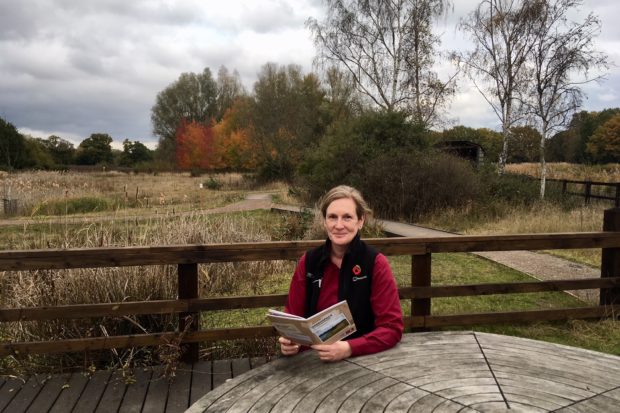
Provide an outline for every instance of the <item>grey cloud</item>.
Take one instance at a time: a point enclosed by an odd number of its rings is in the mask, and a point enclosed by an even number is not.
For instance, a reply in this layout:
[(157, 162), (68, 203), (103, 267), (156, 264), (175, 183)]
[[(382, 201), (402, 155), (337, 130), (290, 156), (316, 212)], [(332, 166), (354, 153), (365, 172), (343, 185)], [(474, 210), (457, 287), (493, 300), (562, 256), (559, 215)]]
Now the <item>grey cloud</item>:
[(133, 140), (149, 141), (153, 139), (150, 132), (150, 104), (137, 105), (133, 102), (127, 102), (120, 99), (108, 99), (105, 105), (94, 101), (100, 97), (92, 96), (90, 101), (63, 99), (62, 97), (44, 102), (25, 100), (18, 102), (12, 102), (9, 108), (0, 101), (0, 113), (8, 119), (18, 127), (26, 127), (38, 130), (46, 130), (65, 131), (69, 134), (75, 134), (85, 138), (94, 133), (100, 132), (110, 134), (115, 140), (127, 138)]
[(254, 31), (261, 33), (265, 33), (284, 30), (291, 27), (298, 27), (303, 24), (307, 16), (303, 16), (297, 15), (293, 7), (281, 0), (276, 3), (268, 3), (266, 4), (256, 3), (256, 8), (248, 9), (241, 15), (242, 23)]
[(37, 26), (31, 17), (32, 9), (24, 2), (5, 1), (0, 3), (0, 40), (22, 40), (32, 38), (37, 32)]
[(267, 33), (278, 33), (291, 28), (296, 28), (303, 27), (304, 21), (309, 17), (304, 9), (294, 7), (293, 3), (282, 0), (273, 0), (275, 1), (253, 2), (248, 2), (243, 4), (241, 8), (237, 13), (224, 16), (218, 15), (207, 10), (203, 16), (206, 23), (221, 30), (229, 32), (251, 31), (262, 34)]
[[(283, 65), (293, 62), (309, 66), (312, 50), (306, 49), (291, 53), (288, 45), (278, 48), (265, 42), (304, 30), (303, 22), (310, 16), (319, 18), (325, 13), (323, 0), (299, 0), (229, 1), (235, 10), (229, 10), (226, 3), (197, 0), (170, 1), (135, 0), (0, 0), (0, 116), (22, 128), (45, 131), (54, 131), (86, 137), (95, 132), (109, 133), (115, 140), (129, 139), (152, 143), (155, 139), (151, 134), (150, 113), (156, 94), (178, 78), (182, 72), (198, 72), (207, 66), (216, 74), (221, 64), (232, 70), (237, 69), (246, 88), (251, 91), (261, 66), (271, 59)], [(462, 101), (453, 107), (451, 117), (460, 116), (459, 122), (472, 126), (494, 126), (496, 122), (488, 113), (484, 101), (478, 106)], [(591, 96), (584, 108), (619, 106), (618, 99), (610, 102), (603, 92), (613, 90), (620, 82), (620, 75), (614, 75), (603, 88), (588, 90)], [(439, 23), (447, 25), (474, 8), (479, 0), (455, 1), (455, 13)], [(588, 5), (596, 4), (594, 11), (608, 18), (615, 15), (616, 1), (592, 2)], [(612, 22), (604, 30), (605, 36), (616, 42), (620, 37), (620, 26)], [(445, 32), (452, 45), (444, 43), (444, 50), (459, 47), (463, 36)]]
[(199, 17), (199, 13), (196, 12), (196, 5), (191, 2), (184, 1), (171, 3), (167, 2), (155, 2), (147, 0), (91, 0), (87, 1), (65, 0), (56, 0), (55, 4), (65, 12), (77, 18), (93, 15), (106, 20), (110, 18), (135, 21), (138, 15), (140, 23), (146, 23), (168, 25), (185, 25), (196, 21)]

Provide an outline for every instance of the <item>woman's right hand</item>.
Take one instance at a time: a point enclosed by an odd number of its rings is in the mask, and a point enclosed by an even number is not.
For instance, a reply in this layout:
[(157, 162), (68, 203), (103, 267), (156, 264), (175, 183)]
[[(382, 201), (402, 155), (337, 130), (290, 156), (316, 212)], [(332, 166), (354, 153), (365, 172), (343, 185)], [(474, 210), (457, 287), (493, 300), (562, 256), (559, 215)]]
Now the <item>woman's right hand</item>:
[(289, 339), (288, 339), (284, 337), (279, 337), (279, 341), (281, 349), (281, 352), (283, 355), (290, 356), (294, 355), (298, 353), (300, 349), (300, 345), (295, 343)]

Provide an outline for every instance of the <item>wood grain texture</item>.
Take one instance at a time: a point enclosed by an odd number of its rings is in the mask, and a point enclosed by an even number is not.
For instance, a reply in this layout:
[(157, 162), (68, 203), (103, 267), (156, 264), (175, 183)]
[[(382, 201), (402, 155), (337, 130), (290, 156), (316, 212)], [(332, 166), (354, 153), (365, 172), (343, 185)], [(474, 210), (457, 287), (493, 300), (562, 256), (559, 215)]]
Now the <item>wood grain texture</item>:
[(233, 412), (395, 412), (500, 412), (504, 411), (535, 412), (563, 411), (568, 412), (607, 412), (618, 411), (620, 400), (620, 357), (533, 340), (475, 332), (434, 332), (406, 334), (399, 345), (382, 353), (354, 358), (336, 363), (322, 363), (311, 350), (292, 357), (284, 357), (229, 380), (197, 401), (188, 409), (188, 413)]

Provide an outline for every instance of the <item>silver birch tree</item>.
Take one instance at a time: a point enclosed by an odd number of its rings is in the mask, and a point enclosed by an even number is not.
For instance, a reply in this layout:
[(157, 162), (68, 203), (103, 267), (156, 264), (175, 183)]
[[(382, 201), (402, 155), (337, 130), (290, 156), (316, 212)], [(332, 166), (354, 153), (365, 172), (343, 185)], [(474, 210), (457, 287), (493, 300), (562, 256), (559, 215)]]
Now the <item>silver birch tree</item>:
[(585, 83), (600, 79), (601, 75), (590, 76), (593, 69), (602, 69), (607, 67), (607, 59), (605, 55), (595, 50), (593, 40), (600, 30), (600, 21), (591, 12), (582, 22), (572, 22), (567, 19), (567, 14), (570, 10), (580, 6), (582, 0), (538, 0), (541, 12), (535, 26), (535, 41), (529, 66), (530, 92), (526, 103), (530, 112), (535, 118), (541, 136), (539, 148), (540, 152), (540, 199), (544, 198), (545, 194), (547, 170), (545, 156), (545, 143), (558, 128), (566, 125), (574, 111), (582, 104), (583, 92), (580, 87)]
[(307, 24), (313, 34), (318, 51), (317, 61), (339, 68), (351, 74), (358, 90), (376, 106), (387, 111), (405, 110), (409, 112), (416, 121), (429, 127), (438, 121), (440, 109), (454, 93), (454, 75), (445, 81), (440, 80), (432, 68), (439, 39), (432, 31), (432, 20), (444, 14), (451, 3), (445, 0), (326, 0), (328, 14), (322, 22), (310, 17)]
[(498, 163), (498, 174), (503, 174), (508, 154), (508, 146), (510, 138), (510, 128), (522, 118), (520, 96), (524, 94), (526, 61), (533, 46), (533, 22), (540, 6), (538, 3), (525, 0), (483, 0), (473, 12), (460, 23), (460, 28), (470, 34), (475, 46), (473, 51), (453, 54), (462, 65), (480, 93), (491, 107), (501, 123), (503, 141)]

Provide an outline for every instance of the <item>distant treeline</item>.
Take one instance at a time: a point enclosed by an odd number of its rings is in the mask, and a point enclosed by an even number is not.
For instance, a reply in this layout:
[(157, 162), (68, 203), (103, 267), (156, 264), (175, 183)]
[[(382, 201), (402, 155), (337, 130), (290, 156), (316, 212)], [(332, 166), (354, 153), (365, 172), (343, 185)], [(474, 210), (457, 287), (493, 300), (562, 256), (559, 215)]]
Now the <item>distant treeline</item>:
[[(197, 124), (186, 124), (175, 137), (181, 137), (181, 144), (175, 141), (172, 147), (165, 141), (155, 150), (151, 150), (140, 142), (126, 139), (123, 143), (123, 150), (116, 150), (111, 147), (112, 137), (104, 133), (94, 133), (76, 147), (69, 141), (54, 135), (44, 139), (21, 134), (10, 122), (0, 118), (0, 170), (41, 169), (101, 170), (105, 167), (123, 171), (186, 170), (261, 170), (274, 178), (290, 178), (306, 156), (295, 156), (289, 151), (283, 151), (287, 156), (281, 160), (272, 152), (267, 164), (259, 164), (256, 148), (261, 146), (259, 142), (251, 142), (249, 133), (229, 124), (231, 119), (224, 119), (208, 128)], [(582, 111), (574, 114), (567, 128), (556, 134), (548, 141), (545, 149), (547, 161), (591, 164), (620, 162), (620, 107), (596, 112)], [(430, 146), (438, 142), (459, 140), (477, 143), (483, 148), (485, 161), (496, 162), (502, 145), (501, 133), (489, 129), (456, 126), (440, 132), (434, 131), (420, 131), (410, 139), (420, 139)], [(532, 127), (513, 127), (508, 162), (539, 162), (540, 133)], [(278, 170), (262, 170), (266, 168), (278, 169), (274, 162), (294, 162), (294, 165), (280, 165), (280, 169), (290, 170), (283, 176), (279, 176)], [(316, 136), (307, 142), (305, 149), (315, 150), (323, 136)], [(213, 129), (219, 140), (229, 139), (228, 145), (223, 141), (214, 146), (209, 146), (205, 136), (213, 138)], [(333, 135), (344, 122), (340, 121), (338, 125), (323, 129), (323, 135)], [(228, 151), (228, 163), (225, 154), (220, 153), (218, 161), (214, 163), (219, 151)], [(315, 130), (322, 127), (315, 118), (316, 124), (309, 128)], [(349, 116), (349, 124), (355, 123), (356, 116)], [(366, 126), (376, 129), (386, 125), (380, 124)], [(228, 135), (223, 137), (221, 129), (227, 129)], [(305, 152), (300, 148), (295, 148), (293, 152)], [(201, 148), (195, 141), (204, 141)], [(388, 135), (381, 139), (390, 140)]]

